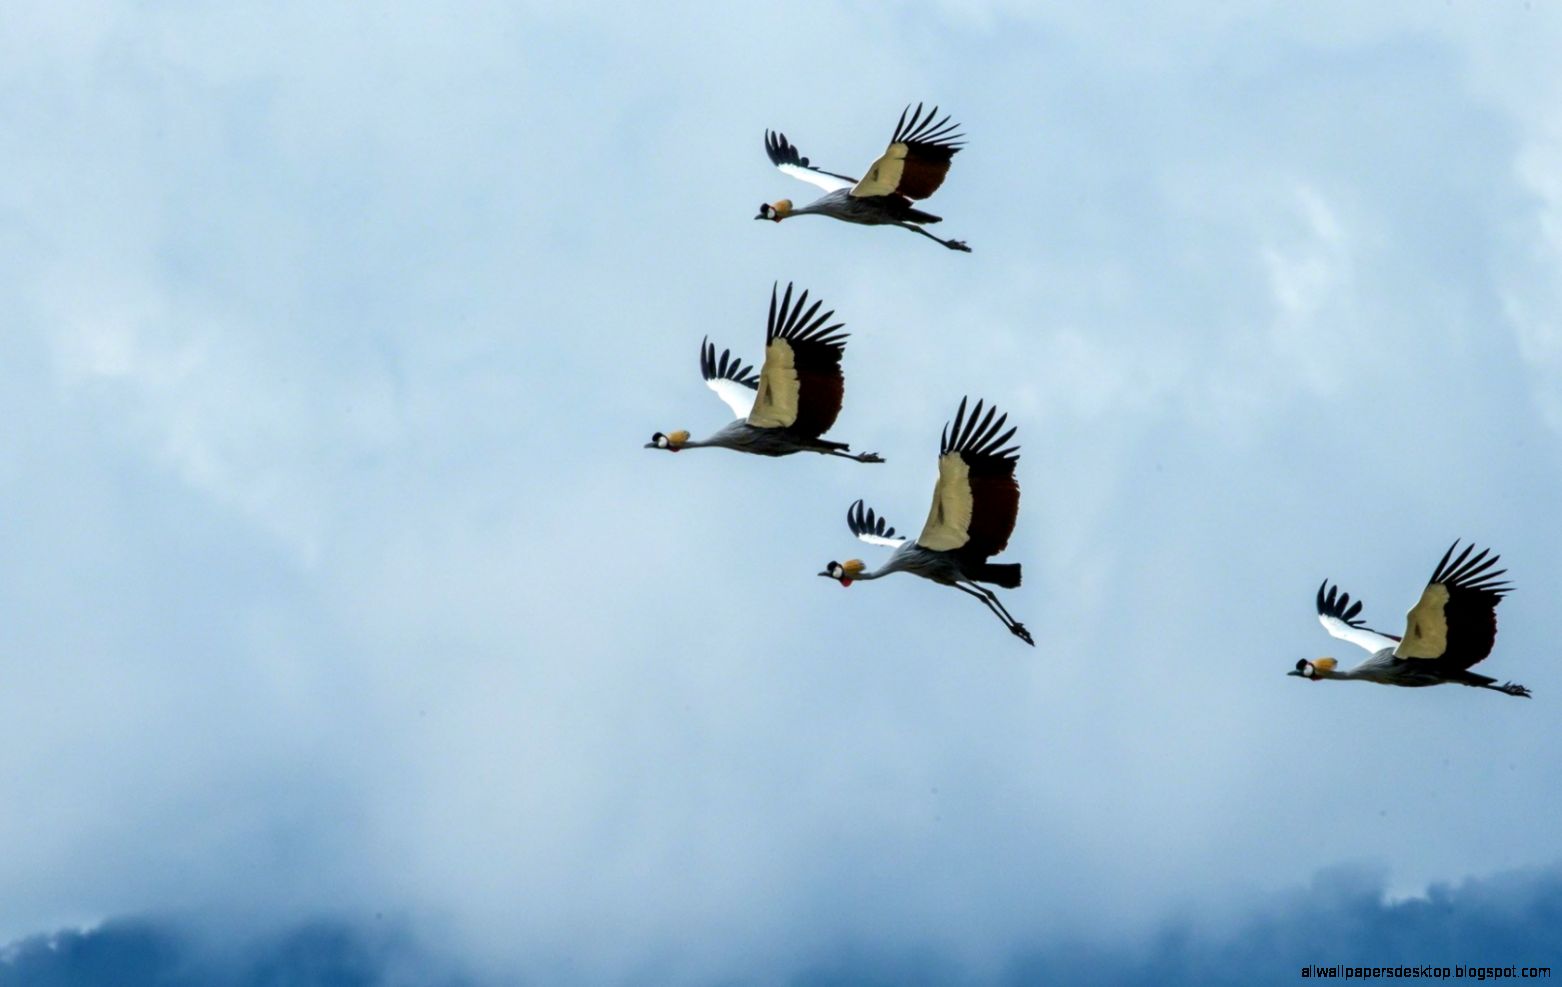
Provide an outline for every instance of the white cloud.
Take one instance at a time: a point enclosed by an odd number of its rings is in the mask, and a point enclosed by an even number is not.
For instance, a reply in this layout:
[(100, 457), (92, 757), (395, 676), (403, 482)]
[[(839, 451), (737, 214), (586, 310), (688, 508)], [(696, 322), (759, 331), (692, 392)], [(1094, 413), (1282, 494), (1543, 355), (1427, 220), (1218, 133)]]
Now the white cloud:
[(1522, 152), (1516, 164), (1517, 177), (1538, 201), (1539, 207), (1527, 242), (1528, 262), (1503, 290), (1504, 312), (1514, 329), (1521, 356), (1531, 367), (1533, 399), (1541, 415), (1553, 429), (1562, 430), (1562, 340), (1562, 292), (1556, 288), (1558, 274), (1562, 271), (1562, 182), (1557, 181), (1555, 168), (1562, 163), (1562, 142), (1554, 140), (1534, 143)]

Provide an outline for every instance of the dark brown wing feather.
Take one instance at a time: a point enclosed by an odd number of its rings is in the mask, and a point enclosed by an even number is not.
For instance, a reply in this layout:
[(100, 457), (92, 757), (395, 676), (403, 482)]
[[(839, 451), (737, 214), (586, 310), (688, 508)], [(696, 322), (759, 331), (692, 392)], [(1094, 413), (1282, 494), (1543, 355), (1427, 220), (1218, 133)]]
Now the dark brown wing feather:
[(832, 427), (842, 406), (844, 389), (841, 361), (848, 334), (839, 331), (844, 323), (827, 324), (834, 314), (833, 309), (819, 314), (821, 300), (808, 305), (808, 291), (803, 291), (794, 304), (792, 300), (793, 286), (790, 282), (778, 305), (775, 286), (773, 288), (766, 341), (767, 345), (776, 338), (785, 339), (791, 348), (799, 386), (797, 418), (791, 427), (792, 431), (809, 438), (818, 438)]
[(1016, 524), (1020, 492), (1014, 473), (1018, 458), (1018, 446), (1006, 446), (1017, 430), (1016, 426), (1003, 430), (1008, 415), (997, 415), (996, 406), (990, 406), (983, 415), (984, 404), (980, 399), (966, 416), (967, 399), (963, 398), (954, 420), (944, 431), (940, 455), (957, 452), (967, 465), (972, 499), (972, 510), (968, 542), (956, 551), (968, 563), (980, 563), (1004, 550)]

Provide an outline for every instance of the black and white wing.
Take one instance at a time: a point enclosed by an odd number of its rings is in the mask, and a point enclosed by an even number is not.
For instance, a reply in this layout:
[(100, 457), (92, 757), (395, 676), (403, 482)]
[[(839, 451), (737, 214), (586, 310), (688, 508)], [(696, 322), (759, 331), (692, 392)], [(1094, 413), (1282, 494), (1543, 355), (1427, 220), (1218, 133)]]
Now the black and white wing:
[(1395, 647), (1399, 644), (1399, 638), (1365, 627), (1365, 620), (1357, 617), (1364, 605), (1359, 601), (1352, 603), (1350, 596), (1325, 580), (1318, 590), (1316, 604), (1319, 620), (1330, 635), (1358, 646), (1372, 653)]
[(894, 548), (905, 544), (906, 538), (897, 535), (895, 529), (888, 525), (885, 518), (876, 515), (874, 510), (865, 508), (863, 499), (858, 499), (848, 508), (847, 519), (849, 528), (858, 539), (869, 544)]
[(759, 378), (752, 366), (744, 365), (741, 360), (731, 355), (730, 350), (723, 350), (718, 360), (715, 347), (707, 338), (701, 342), (701, 373), (706, 383), (731, 410), (736, 418), (746, 419), (753, 407), (759, 384)]
[(783, 133), (766, 130), (766, 151), (772, 163), (783, 173), (814, 185), (827, 192), (850, 188), (858, 184), (857, 179), (824, 171), (810, 164), (809, 159), (801, 155), (795, 146), (788, 142)]

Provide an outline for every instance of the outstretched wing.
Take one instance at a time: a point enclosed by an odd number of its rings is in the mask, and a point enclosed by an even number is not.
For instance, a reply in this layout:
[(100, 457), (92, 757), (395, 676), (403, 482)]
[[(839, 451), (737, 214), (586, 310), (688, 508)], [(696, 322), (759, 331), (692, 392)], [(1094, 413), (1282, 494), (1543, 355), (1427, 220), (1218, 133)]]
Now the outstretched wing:
[(724, 349), (718, 360), (714, 346), (707, 338), (701, 342), (701, 374), (706, 383), (732, 410), (736, 418), (745, 418), (751, 413), (760, 379), (753, 372), (752, 366), (744, 364)]
[(1356, 618), (1364, 606), (1360, 601), (1353, 603), (1348, 595), (1326, 581), (1320, 585), (1316, 600), (1317, 612), (1321, 623), (1331, 636), (1347, 641), (1373, 653), (1396, 646), (1400, 639), (1366, 627), (1363, 619)]
[(1507, 570), (1488, 571), (1501, 558), (1485, 549), (1471, 559), (1472, 543), (1456, 559), (1452, 556), (1460, 543), (1456, 540), (1439, 563), (1417, 604), (1408, 612), (1406, 632), (1394, 655), (1400, 658), (1438, 660), (1453, 668), (1466, 669), (1481, 661), (1490, 653), (1496, 634), (1495, 609), (1512, 585), (1499, 579)]
[(889, 526), (885, 518), (875, 515), (874, 510), (865, 508), (863, 499), (858, 499), (848, 508), (847, 519), (849, 528), (858, 539), (867, 543), (887, 547), (899, 547), (907, 540), (903, 537), (898, 536), (894, 528)]
[(750, 425), (762, 428), (789, 428), (802, 436), (818, 438), (834, 424), (843, 399), (843, 379), (840, 363), (848, 334), (838, 332), (844, 324), (827, 324), (834, 310), (818, 314), (822, 302), (816, 301), (809, 307), (807, 290), (793, 303), (791, 282), (777, 305), (777, 287), (773, 287), (767, 331), (767, 343), (756, 400), (747, 420)]
[(1006, 447), (1017, 428), (1001, 431), (1008, 415), (996, 416), (996, 406), (989, 408), (983, 417), (983, 402), (979, 400), (967, 418), (967, 399), (963, 397), (952, 424), (945, 426), (940, 447), (939, 470), (930, 515), (916, 543), (926, 548), (941, 551), (958, 550), (972, 561), (981, 562), (1004, 549), (1013, 530), (1018, 512), (1019, 487), (1013, 473), (1018, 460), (1018, 446)]
[(854, 198), (897, 195), (910, 199), (924, 199), (933, 194), (944, 181), (953, 157), (963, 146), (957, 124), (951, 123), (948, 115), (935, 122), (938, 112), (937, 106), (924, 116), (920, 102), (913, 113), (909, 106), (904, 110), (887, 150), (869, 169), (864, 178), (856, 184), (851, 193)]
[(808, 158), (801, 155), (796, 147), (789, 142), (783, 133), (766, 130), (766, 151), (772, 163), (783, 173), (814, 185), (828, 192), (849, 188), (857, 184), (857, 179), (824, 171), (811, 165)]

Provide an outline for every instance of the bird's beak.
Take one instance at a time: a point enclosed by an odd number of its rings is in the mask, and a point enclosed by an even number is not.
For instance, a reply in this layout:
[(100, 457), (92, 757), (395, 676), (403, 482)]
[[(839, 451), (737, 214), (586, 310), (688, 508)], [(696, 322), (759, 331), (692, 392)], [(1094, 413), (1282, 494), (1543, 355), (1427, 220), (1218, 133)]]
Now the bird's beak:
[(768, 218), (762, 213), (759, 214), (752, 218), (758, 220), (764, 220)]
[(835, 578), (831, 573), (827, 572), (820, 572), (816, 575), (829, 578)]
[(644, 448), (650, 449), (654, 449), (659, 448), (655, 443), (645, 443)]
[(1287, 672), (1286, 675), (1296, 677), (1305, 677), (1302, 672), (1293, 669), (1293, 670)]

